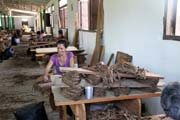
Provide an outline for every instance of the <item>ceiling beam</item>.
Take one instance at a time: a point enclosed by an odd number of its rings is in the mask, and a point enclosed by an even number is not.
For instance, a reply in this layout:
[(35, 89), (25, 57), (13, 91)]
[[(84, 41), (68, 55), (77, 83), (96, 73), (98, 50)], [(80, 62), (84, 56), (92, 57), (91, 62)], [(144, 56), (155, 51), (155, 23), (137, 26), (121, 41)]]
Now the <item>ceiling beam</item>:
[(2, 3), (4, 7), (5, 5), (5, 7), (10, 9), (14, 8), (15, 9), (19, 9), (31, 11), (40, 11), (40, 8), (43, 8), (50, 0), (0, 0), (1, 1), (0, 4), (1, 5)]

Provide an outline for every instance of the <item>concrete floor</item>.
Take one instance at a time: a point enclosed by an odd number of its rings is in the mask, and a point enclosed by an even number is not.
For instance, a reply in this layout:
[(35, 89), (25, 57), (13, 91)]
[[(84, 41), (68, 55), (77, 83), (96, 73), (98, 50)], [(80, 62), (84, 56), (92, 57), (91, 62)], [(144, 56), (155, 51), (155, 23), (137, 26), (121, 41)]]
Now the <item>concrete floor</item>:
[(47, 93), (43, 94), (39, 91), (38, 90), (34, 90), (33, 85), (36, 79), (43, 75), (43, 72), (44, 68), (40, 66), (37, 62), (33, 61), (32, 62), (30, 57), (26, 55), (27, 45), (22, 45), (22, 44), (15, 47), (16, 55), (12, 58), (5, 60), (1, 63), (0, 64), (0, 120), (15, 120), (13, 113), (15, 109), (31, 103), (35, 103), (41, 101), (45, 101), (45, 105), (46, 111), (48, 115), (49, 120), (58, 120), (60, 115), (56, 112), (52, 112), (51, 107), (50, 109), (48, 98), (49, 98)]

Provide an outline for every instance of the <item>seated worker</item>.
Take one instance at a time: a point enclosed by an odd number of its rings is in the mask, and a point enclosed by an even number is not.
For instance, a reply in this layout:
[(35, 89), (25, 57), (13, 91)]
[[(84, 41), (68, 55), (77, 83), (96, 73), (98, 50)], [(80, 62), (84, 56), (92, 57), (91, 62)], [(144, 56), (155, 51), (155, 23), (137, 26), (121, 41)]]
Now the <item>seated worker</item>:
[(46, 35), (44, 31), (45, 30), (41, 30), (40, 37), (40, 39), (44, 39), (42, 38), (46, 36)]
[(36, 32), (37, 36), (37, 40), (40, 40), (40, 36), (41, 32), (39, 31)]
[(17, 29), (16, 31), (13, 31), (13, 35), (11, 39), (11, 45), (16, 45), (20, 43), (20, 41), (21, 35), (20, 30)]
[(168, 116), (174, 119), (175, 120), (180, 120), (180, 83), (178, 82), (173, 82), (175, 83), (168, 84), (163, 90), (161, 96), (161, 105), (164, 110), (164, 111), (166, 114)]
[(59, 68), (60, 67), (74, 67), (74, 54), (71, 52), (67, 52), (66, 49), (68, 46), (68, 45), (67, 41), (63, 40), (59, 40), (57, 43), (57, 49), (58, 53), (51, 56), (51, 57), (46, 67), (44, 74), (44, 80), (47, 81), (48, 79), (48, 75), (53, 65), (55, 67), (56, 73), (56, 74), (60, 74), (61, 75), (62, 73)]
[(58, 32), (58, 39), (63, 39), (64, 38), (63, 34), (63, 31), (60, 29)]
[[(60, 67), (74, 67), (74, 54), (71, 52), (67, 52), (66, 49), (68, 46), (68, 45), (67, 41), (63, 40), (59, 40), (57, 43), (57, 49), (58, 53), (51, 56), (51, 57), (46, 67), (44, 74), (44, 80), (45, 82), (48, 81), (48, 75), (52, 66), (54, 66), (56, 71), (56, 74), (60, 74), (61, 75), (62, 73), (59, 68)], [(50, 104), (53, 110), (56, 110), (57, 109), (54, 102), (54, 97), (52, 93), (52, 90), (50, 93), (50, 99), (49, 97)], [(70, 116), (72, 116), (72, 112), (68, 106), (67, 111)]]

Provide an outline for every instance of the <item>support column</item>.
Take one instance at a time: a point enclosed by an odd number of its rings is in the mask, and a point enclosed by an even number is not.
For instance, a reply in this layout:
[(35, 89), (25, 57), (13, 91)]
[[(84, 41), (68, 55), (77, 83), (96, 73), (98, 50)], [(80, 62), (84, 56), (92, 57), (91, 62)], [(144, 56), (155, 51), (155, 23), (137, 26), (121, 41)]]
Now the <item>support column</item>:
[(43, 13), (44, 21), (44, 32), (46, 32), (46, 16), (45, 9), (43, 9)]
[(0, 10), (0, 30), (2, 30), (3, 29), (2, 24), (2, 12)]
[(13, 26), (12, 20), (12, 16), (8, 16), (8, 29), (11, 30), (12, 30)]
[(40, 12), (40, 21), (41, 31), (43, 28), (43, 23), (42, 25), (43, 19), (43, 15), (41, 11)]
[(4, 14), (4, 27), (5, 31), (7, 27), (6, 17), (6, 14)]
[(12, 28), (15, 29), (14, 18), (13, 16), (12, 19)]

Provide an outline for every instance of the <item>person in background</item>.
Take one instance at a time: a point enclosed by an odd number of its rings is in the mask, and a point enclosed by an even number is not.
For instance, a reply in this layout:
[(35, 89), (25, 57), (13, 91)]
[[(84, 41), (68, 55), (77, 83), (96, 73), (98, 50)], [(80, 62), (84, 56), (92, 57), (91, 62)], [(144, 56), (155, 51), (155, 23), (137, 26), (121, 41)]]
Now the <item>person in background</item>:
[(9, 44), (8, 38), (6, 36), (2, 37), (1, 35), (0, 40), (0, 59), (1, 61), (9, 59), (11, 56), (12, 58), (14, 54), (14, 50)]
[(180, 83), (178, 82), (174, 82), (169, 84), (163, 89), (161, 96), (161, 105), (163, 109), (167, 116), (168, 116), (174, 119), (175, 120), (180, 120)]
[(16, 31), (13, 31), (13, 35), (11, 39), (11, 45), (16, 45), (20, 43), (20, 41), (21, 35), (20, 30), (17, 29)]
[(41, 40), (40, 39), (41, 32), (39, 31), (36, 32), (37, 38), (37, 40)]
[(74, 54), (71, 52), (67, 52), (66, 49), (68, 46), (68, 45), (67, 41), (63, 40), (59, 40), (57, 43), (57, 49), (58, 53), (51, 56), (51, 57), (46, 67), (44, 74), (44, 80), (47, 81), (48, 81), (48, 75), (53, 65), (55, 68), (56, 74), (60, 74), (61, 75), (62, 73), (59, 68), (60, 67), (74, 67)]
[(60, 29), (58, 32), (58, 39), (63, 39), (64, 38), (63, 34), (63, 31)]
[(40, 39), (44, 39), (42, 38), (46, 36), (46, 35), (44, 31), (45, 30), (41, 30), (40, 37)]
[(59, 29), (58, 34), (58, 40), (61, 39), (67, 40), (66, 41), (69, 45), (69, 42), (66, 37), (63, 36), (63, 30), (61, 29)]

